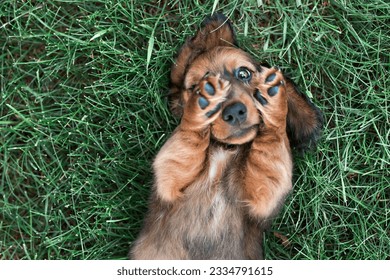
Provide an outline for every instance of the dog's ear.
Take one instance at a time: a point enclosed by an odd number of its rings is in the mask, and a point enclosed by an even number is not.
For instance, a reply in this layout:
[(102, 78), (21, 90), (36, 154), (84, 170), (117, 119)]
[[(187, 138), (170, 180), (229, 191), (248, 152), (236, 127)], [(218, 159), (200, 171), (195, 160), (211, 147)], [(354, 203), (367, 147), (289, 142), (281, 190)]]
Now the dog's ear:
[(323, 116), (321, 112), (309, 99), (306, 95), (302, 93), (290, 79), (286, 78), (286, 87), (288, 102), (287, 125), (287, 132), (291, 147), (301, 152), (307, 149), (315, 146), (320, 136), (323, 125)]
[(181, 48), (178, 53), (176, 60), (171, 69), (170, 80), (170, 90), (169, 97), (170, 107), (174, 115), (178, 116), (182, 116), (182, 104), (181, 95), (184, 78), (186, 74), (188, 66), (201, 54), (219, 46), (235, 46), (237, 45), (233, 28), (228, 18), (221, 14), (215, 14), (209, 17), (204, 20), (201, 27), (193, 37), (187, 39), (185, 43)]

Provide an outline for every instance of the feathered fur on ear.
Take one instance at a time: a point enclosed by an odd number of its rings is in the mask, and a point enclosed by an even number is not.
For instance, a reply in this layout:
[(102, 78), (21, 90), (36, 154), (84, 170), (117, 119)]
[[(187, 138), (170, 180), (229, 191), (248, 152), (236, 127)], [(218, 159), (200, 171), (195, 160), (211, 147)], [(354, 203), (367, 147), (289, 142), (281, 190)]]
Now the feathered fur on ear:
[(301, 152), (311, 147), (315, 146), (320, 136), (323, 125), (323, 116), (321, 112), (309, 99), (306, 95), (299, 91), (297, 87), (290, 79), (286, 78), (286, 89), (288, 101), (287, 126), (287, 132), (291, 147)]
[(169, 97), (170, 107), (174, 115), (180, 117), (182, 114), (182, 105), (181, 94), (183, 82), (188, 67), (199, 55), (216, 47), (221, 46), (235, 46), (237, 45), (233, 28), (228, 18), (221, 14), (214, 14), (213, 16), (206, 18), (203, 22), (201, 27), (197, 32), (194, 37), (188, 38), (185, 43), (181, 48), (178, 53), (176, 60), (171, 69), (170, 82), (170, 90)]

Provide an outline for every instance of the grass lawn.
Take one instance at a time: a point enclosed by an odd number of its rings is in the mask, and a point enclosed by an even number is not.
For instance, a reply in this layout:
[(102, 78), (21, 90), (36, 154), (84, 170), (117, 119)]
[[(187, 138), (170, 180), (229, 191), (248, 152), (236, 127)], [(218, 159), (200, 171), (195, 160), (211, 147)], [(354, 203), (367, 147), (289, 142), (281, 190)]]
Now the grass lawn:
[(232, 19), (241, 45), (260, 61), (279, 66), (294, 79), (321, 109), (325, 116), (324, 133), (317, 149), (296, 159), (294, 189), (281, 213), (265, 236), (265, 255), (267, 259), (390, 259), (390, 103), (390, 2), (385, 0), (293, 1), (271, 0), (212, 1), (54, 0), (2, 0), (0, 4), (0, 259), (124, 259), (131, 243), (141, 228), (152, 179), (151, 162), (178, 122), (168, 112), (166, 99), (169, 71), (174, 55), (188, 35), (192, 35), (205, 17), (215, 11), (223, 12)]

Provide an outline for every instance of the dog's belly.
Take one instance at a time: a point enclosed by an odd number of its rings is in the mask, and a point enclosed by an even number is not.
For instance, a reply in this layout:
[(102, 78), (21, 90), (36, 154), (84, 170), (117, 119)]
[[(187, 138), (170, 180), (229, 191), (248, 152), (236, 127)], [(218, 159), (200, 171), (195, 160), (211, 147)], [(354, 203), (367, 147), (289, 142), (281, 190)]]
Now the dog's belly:
[[(243, 251), (244, 225), (242, 212), (238, 207), (227, 200), (220, 186), (213, 186), (218, 189), (212, 191), (207, 189), (208, 186), (198, 184), (190, 186), (185, 198), (176, 207), (165, 213), (164, 217), (161, 217), (161, 222), (165, 221), (161, 227), (159, 232), (155, 232), (155, 240), (156, 244), (152, 245), (159, 249), (157, 254), (162, 258), (183, 258), (183, 253), (187, 259), (244, 259)], [(198, 188), (197, 195), (193, 195), (192, 188)], [(167, 257), (162, 257), (165, 253)]]
[(163, 207), (158, 211), (151, 212), (148, 221), (149, 225), (141, 240), (138, 241), (133, 252), (138, 253), (139, 258), (153, 259), (238, 259), (261, 258), (261, 232), (254, 223), (250, 221), (245, 212), (238, 196), (240, 186), (235, 186), (228, 180), (230, 169), (225, 166), (231, 159), (228, 152), (218, 150), (210, 156), (208, 169), (192, 184), (184, 192), (184, 196), (171, 207)]
[[(241, 259), (245, 258), (243, 254), (244, 250), (242, 247), (244, 243), (244, 224), (242, 212), (238, 205), (227, 200), (222, 189), (219, 188), (210, 200), (210, 204), (204, 203), (203, 199), (192, 199), (195, 203), (195, 207), (198, 208), (199, 217), (189, 213), (186, 217), (190, 217), (191, 221), (186, 229), (182, 238), (183, 245), (188, 254), (190, 259)], [(183, 212), (192, 211), (189, 209), (183, 209)]]

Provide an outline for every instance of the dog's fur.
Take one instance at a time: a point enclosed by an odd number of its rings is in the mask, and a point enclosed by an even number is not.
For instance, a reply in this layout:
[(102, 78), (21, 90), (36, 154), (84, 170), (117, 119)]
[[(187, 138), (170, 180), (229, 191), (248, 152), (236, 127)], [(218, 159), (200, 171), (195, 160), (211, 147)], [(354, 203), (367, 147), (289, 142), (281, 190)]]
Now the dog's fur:
[(155, 179), (149, 210), (143, 229), (130, 252), (131, 259), (258, 259), (263, 257), (262, 246), (262, 234), (268, 222), (278, 211), (292, 187), (292, 162), (291, 147), (301, 150), (315, 144), (322, 126), (322, 114), (277, 68), (267, 68), (259, 64), (249, 55), (238, 47), (231, 24), (223, 15), (217, 14), (207, 19), (194, 37), (188, 39), (180, 51), (171, 71), (171, 82), (170, 101), (172, 112), (181, 118), (180, 124), (158, 154), (153, 164)]

